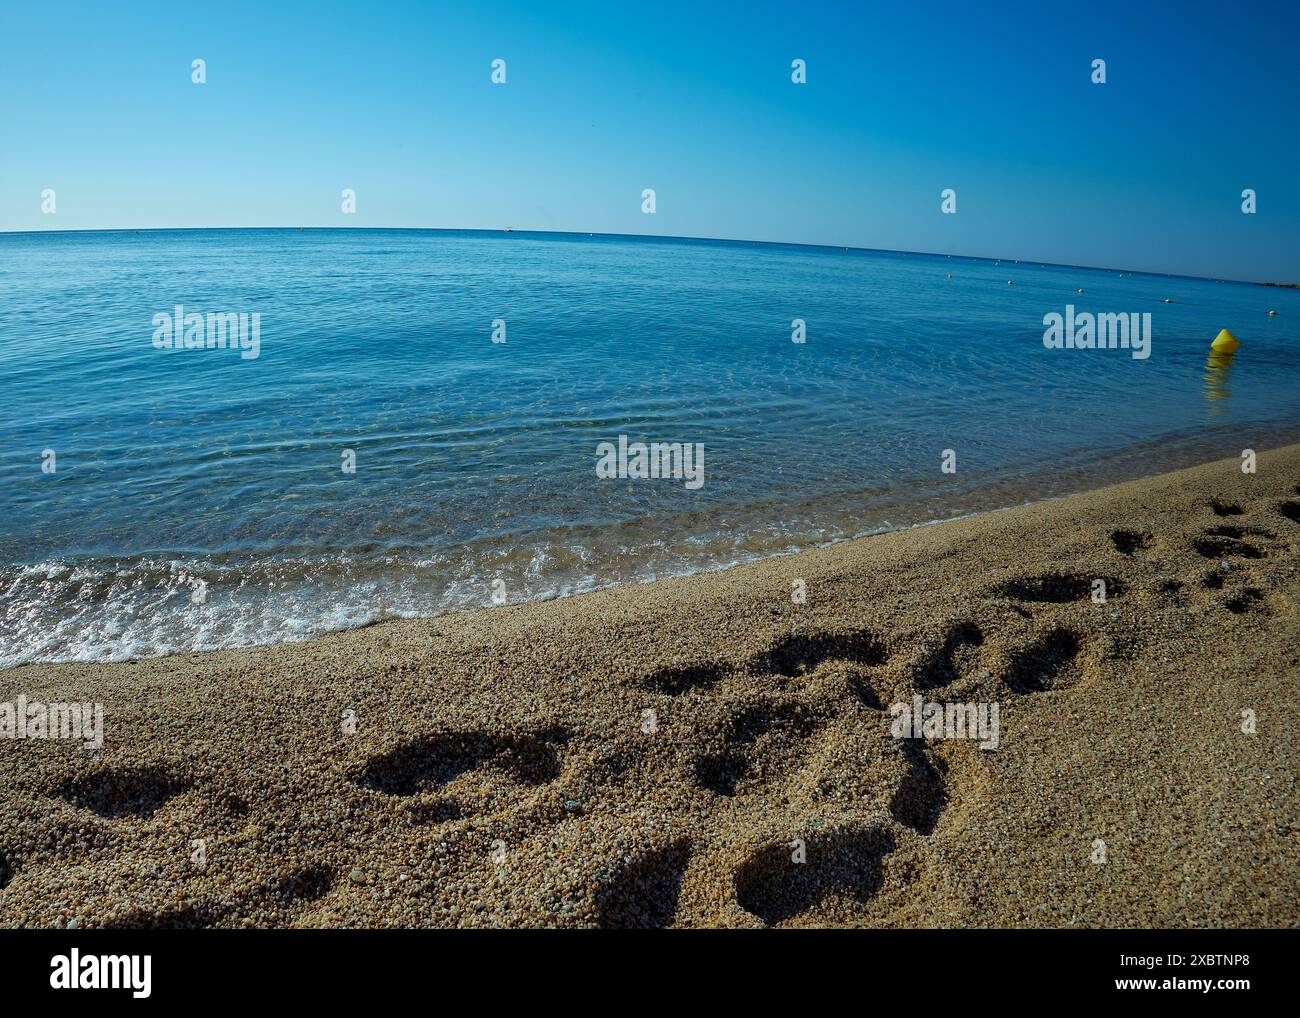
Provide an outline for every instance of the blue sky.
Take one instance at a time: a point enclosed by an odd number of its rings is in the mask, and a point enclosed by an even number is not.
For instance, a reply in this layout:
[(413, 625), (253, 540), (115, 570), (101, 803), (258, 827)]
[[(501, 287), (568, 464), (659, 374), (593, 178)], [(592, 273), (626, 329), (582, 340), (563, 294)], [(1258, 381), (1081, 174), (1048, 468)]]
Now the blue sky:
[[(1154, 4), (640, 4), (490, 3), (25, 4), (0, 0), (0, 230), (237, 226), (375, 226), (540, 229), (738, 238), (997, 256), (1259, 280), (1300, 281), (1299, 5)], [(1240, 194), (1247, 186), (1258, 191), (1258, 213), (1242, 215)], [(940, 214), (940, 191), (957, 190), (957, 215)], [(341, 189), (357, 191), (357, 215), (339, 212)], [(207, 84), (190, 83), (192, 59), (207, 60)], [(789, 80), (794, 58), (807, 60), (807, 85)], [(1091, 83), (1091, 61), (1107, 60), (1107, 84)], [(489, 81), (494, 58), (506, 59), (507, 84)], [(57, 214), (41, 214), (40, 194), (56, 189)], [(657, 190), (656, 215), (640, 212), (645, 187)]]

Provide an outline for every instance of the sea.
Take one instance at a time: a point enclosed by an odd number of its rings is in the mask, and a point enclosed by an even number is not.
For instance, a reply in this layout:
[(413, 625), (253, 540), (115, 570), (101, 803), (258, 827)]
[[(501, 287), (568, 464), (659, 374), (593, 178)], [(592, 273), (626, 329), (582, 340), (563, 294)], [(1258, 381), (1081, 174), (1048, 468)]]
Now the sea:
[[(715, 569), (860, 536), (943, 521), (1300, 440), (1300, 291), (1242, 283), (984, 258), (732, 241), (506, 231), (251, 229), (0, 234), (0, 663), (113, 660), (296, 640), (372, 622), (520, 603)], [(1048, 348), (1045, 318), (1069, 314), (1150, 314), (1149, 350)], [(653, 448), (657, 477), (641, 477), (633, 456), (601, 471), (602, 450)], [(1208, 357), (1210, 343), (1225, 326), (1242, 342), (1234, 358)], [(695, 481), (670, 468), (690, 450)]]

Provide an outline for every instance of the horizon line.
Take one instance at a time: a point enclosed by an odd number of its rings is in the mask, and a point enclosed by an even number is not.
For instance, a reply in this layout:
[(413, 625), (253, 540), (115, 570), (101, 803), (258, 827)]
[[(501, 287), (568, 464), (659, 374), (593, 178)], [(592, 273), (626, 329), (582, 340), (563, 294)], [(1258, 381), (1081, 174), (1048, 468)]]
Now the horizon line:
[[(1021, 259), (1005, 256), (988, 256), (800, 242), (676, 235), (610, 233), (574, 230), (537, 230), (502, 227), (398, 227), (376, 226), (179, 226), (134, 228), (127, 227), (32, 230), (0, 230), (0, 236), (36, 236), (48, 234), (91, 233), (194, 232), (273, 230), (291, 232), (322, 231), (406, 231), (413, 232), (502, 234), (509, 233), (559, 236), (643, 239), (669, 241), (695, 241), (708, 243), (810, 248), (818, 250), (907, 255), (948, 259), (956, 258), (980, 261), (1021, 263)], [(1300, 289), (1299, 283), (1224, 278), (1148, 270), (1051, 262), (1026, 259), (1023, 263), (1034, 266), (1136, 274), (1166, 278)]]

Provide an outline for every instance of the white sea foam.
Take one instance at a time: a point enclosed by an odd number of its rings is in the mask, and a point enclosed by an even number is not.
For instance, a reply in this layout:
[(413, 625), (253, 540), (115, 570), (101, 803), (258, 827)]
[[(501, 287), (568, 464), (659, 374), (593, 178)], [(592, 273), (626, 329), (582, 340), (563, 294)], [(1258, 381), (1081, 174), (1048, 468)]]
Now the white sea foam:
[(616, 585), (642, 583), (728, 567), (826, 542), (803, 530), (800, 541), (786, 538), (781, 527), (765, 524), (749, 533), (695, 534), (665, 539), (607, 541), (601, 545), (540, 537), (526, 544), (496, 544), (416, 556), (337, 554), (317, 557), (213, 558), (150, 557), (132, 561), (43, 562), (0, 570), (0, 616), (6, 624), (0, 636), (0, 668), (35, 661), (116, 661), (187, 652), (301, 641), (324, 633), (365, 625), (381, 618), (413, 618), (493, 606), (493, 580), (504, 581), (506, 605), (572, 596)]

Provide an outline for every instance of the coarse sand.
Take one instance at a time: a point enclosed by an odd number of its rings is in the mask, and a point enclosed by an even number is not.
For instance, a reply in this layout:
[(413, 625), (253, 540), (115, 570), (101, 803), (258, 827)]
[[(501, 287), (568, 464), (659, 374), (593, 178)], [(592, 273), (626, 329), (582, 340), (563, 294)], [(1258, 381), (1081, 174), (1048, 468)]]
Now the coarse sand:
[[(1295, 749), (1300, 672), (1300, 444), (1261, 454), (1253, 475), (1235, 458), (1076, 496), (854, 541), (703, 575), (522, 606), (378, 624), (301, 643), (116, 663), (26, 665), (0, 673), (0, 701), (103, 703), (104, 747), (92, 752), (67, 739), (0, 739), (0, 926), (108, 927), (291, 926), (1295, 926), (1300, 922)], [(896, 738), (891, 706), (927, 702), (998, 706), (997, 749), (970, 738)]]

